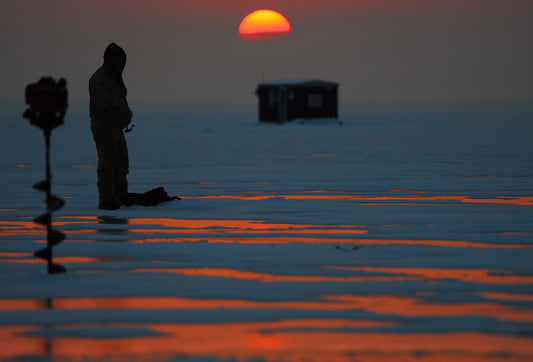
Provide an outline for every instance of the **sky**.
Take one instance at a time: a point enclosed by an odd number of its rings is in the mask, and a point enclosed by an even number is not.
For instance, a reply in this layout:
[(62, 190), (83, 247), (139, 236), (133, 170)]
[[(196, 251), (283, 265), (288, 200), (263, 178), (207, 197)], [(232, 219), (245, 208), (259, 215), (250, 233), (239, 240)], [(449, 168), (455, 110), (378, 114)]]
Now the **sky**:
[[(258, 82), (282, 79), (320, 79), (338, 82), (341, 102), (460, 102), (533, 100), (533, 1), (529, 0), (203, 0), (76, 0), (0, 0), (0, 41), (2, 45), (0, 99), (22, 99), (26, 84), (36, 81), (43, 75), (67, 78), (70, 100), (88, 101), (87, 83), (90, 76), (102, 63), (103, 50), (112, 41), (124, 48), (129, 56), (124, 74), (130, 103), (227, 103), (250, 104), (257, 102), (254, 92)], [(272, 9), (284, 15), (293, 26), (290, 36), (263, 42), (242, 40), (238, 33), (239, 22), (248, 14), (256, 9)]]

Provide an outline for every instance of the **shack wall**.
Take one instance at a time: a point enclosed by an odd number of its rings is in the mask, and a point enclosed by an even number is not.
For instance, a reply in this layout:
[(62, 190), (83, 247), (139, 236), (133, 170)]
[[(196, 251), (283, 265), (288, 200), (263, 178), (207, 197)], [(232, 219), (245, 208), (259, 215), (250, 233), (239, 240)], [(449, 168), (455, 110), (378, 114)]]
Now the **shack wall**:
[(259, 99), (259, 119), (262, 121), (279, 122), (283, 122), (299, 118), (338, 118), (338, 84), (315, 85), (259, 85), (256, 93)]

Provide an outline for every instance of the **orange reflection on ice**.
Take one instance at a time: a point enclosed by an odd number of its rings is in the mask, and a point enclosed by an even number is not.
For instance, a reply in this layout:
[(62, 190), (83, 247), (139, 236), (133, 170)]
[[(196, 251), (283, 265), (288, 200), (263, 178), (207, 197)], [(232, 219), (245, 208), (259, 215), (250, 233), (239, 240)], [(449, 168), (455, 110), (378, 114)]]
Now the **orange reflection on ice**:
[[(367, 230), (353, 229), (364, 227), (363, 225), (326, 225), (304, 224), (270, 223), (260, 220), (205, 220), (183, 219), (159, 218), (136, 218), (128, 220), (129, 227), (137, 225), (147, 226), (156, 225), (170, 228), (174, 228), (181, 233), (195, 233), (199, 232), (206, 233), (268, 233), (278, 232), (287, 233), (340, 234), (364, 234), (368, 232)], [(145, 233), (167, 233), (172, 230), (166, 229), (131, 229), (132, 232)]]
[(262, 234), (264, 233), (303, 234), (367, 234), (368, 230), (353, 230), (343, 229), (339, 230), (335, 229), (301, 229), (295, 230), (295, 229), (251, 230), (218, 228), (206, 229), (179, 229), (175, 230), (169, 229), (133, 229), (127, 230), (131, 233), (154, 234), (177, 233), (184, 234), (198, 233), (203, 234)]
[(18, 252), (0, 252), (0, 257), (18, 258), (34, 256), (33, 255), (32, 253)]
[(135, 243), (168, 242), (203, 242), (208, 241), (211, 243), (230, 243), (253, 244), (284, 244), (288, 243), (325, 244), (337, 244), (344, 245), (348, 244), (356, 246), (363, 245), (423, 245), (443, 247), (482, 248), (497, 248), (512, 249), (533, 248), (532, 244), (501, 244), (447, 240), (424, 240), (402, 239), (381, 239), (359, 238), (339, 238), (296, 236), (277, 236), (251, 237), (233, 236), (229, 237), (223, 236), (209, 236), (209, 238), (193, 237), (183, 236), (185, 237), (175, 237), (169, 238), (165, 237), (157, 238), (145, 238), (130, 241)]
[(160, 218), (135, 218), (130, 220), (129, 225), (158, 225), (167, 227), (200, 229), (205, 228), (219, 227), (232, 228), (246, 230), (294, 229), (298, 229), (324, 227), (336, 227), (340, 228), (361, 227), (361, 225), (327, 225), (305, 224), (270, 223), (262, 220), (214, 220), (182, 219)]
[(34, 328), (27, 326), (0, 326), (0, 360), (14, 360), (26, 356), (46, 356), (47, 350), (45, 343), (40, 339), (21, 336), (18, 334), (32, 330)]
[(467, 198), (462, 202), (469, 203), (480, 203), (495, 204), (518, 205), (533, 205), (533, 197), (516, 197), (500, 196), (496, 199), (475, 199)]
[(32, 221), (0, 221), (0, 235), (27, 235), (42, 234), (45, 229), (43, 226), (37, 224)]
[(46, 301), (42, 299), (0, 299), (0, 312), (15, 311), (26, 311), (41, 310), (46, 309)]
[[(35, 235), (42, 235), (46, 233), (46, 228), (32, 221), (0, 221), (0, 235), (5, 236)], [(76, 224), (93, 224), (93, 221), (57, 221), (53, 220), (53, 226), (60, 226)], [(80, 229), (76, 230), (67, 230), (62, 233), (69, 234), (80, 234), (93, 233), (98, 231), (96, 230), (89, 230)], [(85, 219), (88, 217), (82, 217)]]
[(123, 361), (134, 359), (139, 362), (159, 360), (171, 360), (184, 355), (195, 359), (199, 358), (247, 361), (254, 360), (294, 362), (298, 361), (319, 362), (329, 361), (342, 362), (353, 361), (355, 356), (362, 361), (384, 360), (394, 362), (411, 360), (440, 362), (465, 358), (471, 361), (501, 360), (504, 355), (506, 361), (526, 361), (533, 357), (533, 345), (530, 337), (522, 336), (486, 334), (477, 332), (406, 333), (358, 331), (350, 320), (336, 320), (322, 324), (321, 320), (301, 321), (297, 320), (283, 321), (264, 322), (144, 324), (119, 324), (110, 326), (126, 328), (147, 328), (162, 335), (121, 338), (82, 338), (66, 336), (42, 337), (29, 337), (18, 334), (31, 331), (31, 327), (0, 327), (0, 357), (13, 359), (24, 356), (47, 356), (51, 360), (67, 360), (73, 362), (92, 360)]
[(521, 322), (533, 322), (533, 310), (521, 309), (487, 302), (483, 303), (425, 303), (416, 298), (390, 295), (376, 296), (361, 296), (346, 295), (342, 296), (332, 296), (326, 297), (330, 300), (351, 305), (353, 309), (361, 309), (380, 314), (390, 314), (413, 317), (424, 316), (438, 316), (442, 317), (461, 316), (491, 316), (503, 320), (507, 320)]
[(99, 220), (99, 217), (97, 216), (58, 216), (58, 219), (65, 219), (80, 220), (95, 221)]
[[(53, 259), (54, 262), (61, 263), (91, 263), (107, 261), (109, 260), (108, 258), (96, 257), (83, 257), (77, 256), (59, 257), (55, 256)], [(31, 259), (10, 259), (0, 260), (1, 261), (6, 262), (17, 263), (30, 264), (43, 263), (47, 261), (36, 258)]]
[(171, 273), (192, 276), (199, 276), (218, 277), (245, 280), (255, 280), (265, 282), (323, 282), (378, 281), (401, 281), (415, 278), (407, 276), (339, 276), (303, 275), (285, 275), (266, 273), (261, 273), (243, 270), (220, 268), (146, 268), (142, 269), (135, 269), (131, 271), (133, 272)]
[(440, 317), (463, 316), (487, 316), (505, 320), (521, 322), (533, 322), (533, 310), (517, 307), (502, 305), (493, 302), (459, 303), (445, 303), (433, 302), (429, 303), (414, 297), (390, 295), (332, 295), (316, 300), (286, 301), (259, 301), (240, 299), (209, 299), (170, 297), (79, 298), (62, 298), (47, 300), (0, 300), (0, 311), (16, 311), (49, 309), (60, 310), (119, 309), (148, 310), (168, 310), (173, 309), (182, 310), (249, 309), (286, 309), (322, 311), (339, 311), (360, 310), (378, 314), (417, 317), (427, 317), (436, 316)]
[(280, 309), (325, 310), (347, 310), (352, 308), (352, 306), (344, 302), (329, 301), (325, 300), (313, 301), (256, 301), (240, 299), (207, 299), (172, 297), (118, 297), (116, 298), (56, 298), (48, 302), (41, 300), (34, 300), (16, 299), (0, 300), (0, 311), (40, 310), (50, 308), (57, 310), (111, 309), (134, 309), (145, 310), (184, 309), (218, 309), (222, 308), (245, 309), (256, 309), (269, 308)]
[[(123, 230), (131, 234), (192, 234), (196, 233), (209, 234), (208, 242), (225, 243), (262, 244), (304, 243), (313, 244), (323, 243), (334, 244), (375, 245), (425, 245), (443, 247), (482, 248), (502, 248), (506, 249), (527, 248), (533, 248), (532, 244), (518, 243), (489, 243), (452, 240), (381, 239), (307, 236), (306, 234), (321, 235), (363, 235), (368, 233), (364, 225), (329, 225), (270, 223), (260, 220), (201, 220), (158, 218), (134, 218), (125, 220)], [(31, 221), (0, 221), (0, 235), (23, 235), (42, 236), (46, 234), (45, 228)], [(134, 243), (157, 242), (192, 242), (207, 241), (207, 238), (197, 237), (179, 236), (177, 237), (152, 237), (127, 240)], [(92, 224), (100, 222), (99, 218), (95, 216), (70, 216), (61, 218), (53, 225)], [(62, 231), (68, 235), (81, 235), (97, 233), (103, 230), (95, 229), (78, 229)], [(241, 236), (237, 234), (265, 234), (265, 236)], [(161, 226), (167, 228), (139, 228), (139, 226)], [(279, 236), (275, 234), (301, 234), (292, 236)], [(235, 236), (222, 236), (229, 233)], [(46, 242), (42, 239), (36, 242)]]
[(500, 300), (516, 301), (533, 302), (533, 295), (520, 294), (512, 293), (490, 292), (481, 292), (483, 293), (479, 293), (486, 298)]
[(527, 276), (513, 275), (506, 271), (494, 271), (483, 269), (467, 269), (445, 268), (399, 268), (377, 267), (367, 267), (363, 266), (357, 267), (334, 267), (332, 268), (343, 270), (362, 271), (376, 273), (384, 273), (394, 275), (402, 275), (414, 277), (426, 280), (444, 280), (448, 279), (457, 280), (468, 282), (496, 284), (529, 284), (533, 283), (533, 276)]

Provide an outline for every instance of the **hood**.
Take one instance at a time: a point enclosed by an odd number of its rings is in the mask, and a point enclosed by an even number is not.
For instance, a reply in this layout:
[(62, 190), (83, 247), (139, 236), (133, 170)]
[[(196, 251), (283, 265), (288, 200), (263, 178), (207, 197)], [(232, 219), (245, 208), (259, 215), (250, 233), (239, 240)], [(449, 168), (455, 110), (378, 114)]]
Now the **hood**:
[[(126, 54), (124, 50), (119, 46), (116, 43), (112, 42), (113, 43), (109, 44), (105, 50), (104, 55), (104, 65), (115, 72), (117, 71), (113, 69), (111, 61), (113, 57), (118, 55), (123, 56), (126, 60)], [(124, 66), (119, 71), (117, 75), (121, 75), (123, 70), (124, 70)]]

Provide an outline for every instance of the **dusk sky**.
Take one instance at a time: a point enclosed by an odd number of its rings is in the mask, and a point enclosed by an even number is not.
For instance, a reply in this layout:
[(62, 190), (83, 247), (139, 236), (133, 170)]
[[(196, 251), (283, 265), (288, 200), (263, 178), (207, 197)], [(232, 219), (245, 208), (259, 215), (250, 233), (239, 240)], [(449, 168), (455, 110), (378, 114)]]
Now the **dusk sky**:
[[(67, 78), (71, 100), (88, 101), (87, 83), (90, 76), (102, 63), (102, 54), (108, 43), (114, 41), (127, 51), (128, 61), (124, 75), (131, 102), (255, 103), (253, 92), (260, 80), (295, 79), (321, 79), (340, 82), (340, 102), (467, 101), (508, 101), (533, 100), (533, 1), (527, 0), (204, 0), (103, 0), (83, 1), (61, 0), (0, 0), (0, 14), (2, 54), (0, 61), (2, 72), (0, 99), (21, 99), (25, 85), (44, 75)], [(238, 24), (247, 14), (258, 9), (272, 9), (284, 15), (292, 25), (291, 36), (269, 41), (252, 41), (239, 39)]]

